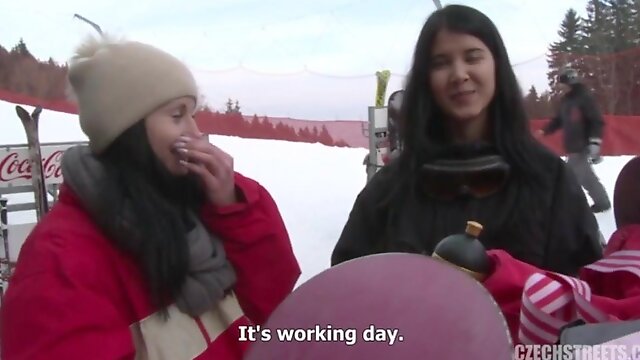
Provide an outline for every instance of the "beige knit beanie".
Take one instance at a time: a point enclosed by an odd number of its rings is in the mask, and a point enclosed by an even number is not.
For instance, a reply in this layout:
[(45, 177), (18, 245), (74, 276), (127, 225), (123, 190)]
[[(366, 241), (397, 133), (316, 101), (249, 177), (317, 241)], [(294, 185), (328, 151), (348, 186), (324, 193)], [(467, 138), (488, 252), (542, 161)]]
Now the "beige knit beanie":
[(198, 89), (193, 75), (185, 65), (175, 57), (149, 45), (130, 41), (117, 41), (105, 36), (98, 38), (89, 38), (78, 47), (69, 64), (68, 75), (72, 93), (78, 103), (80, 124), (83, 131), (89, 139), (91, 148), (94, 153), (101, 153), (123, 132), (164, 104), (174, 99), (185, 96), (191, 96), (198, 101)]

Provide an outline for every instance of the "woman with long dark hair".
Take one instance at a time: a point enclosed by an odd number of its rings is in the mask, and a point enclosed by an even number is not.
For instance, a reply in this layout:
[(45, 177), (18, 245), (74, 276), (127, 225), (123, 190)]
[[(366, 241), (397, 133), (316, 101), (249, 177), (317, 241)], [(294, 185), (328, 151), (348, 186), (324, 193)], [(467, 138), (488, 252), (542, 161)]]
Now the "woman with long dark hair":
[(61, 161), (64, 180), (58, 202), (26, 239), (1, 308), (2, 359), (240, 359), (249, 343), (240, 341), (240, 326), (261, 325), (280, 302), (291, 292), (300, 273), (282, 218), (273, 199), (260, 184), (233, 171), (233, 158), (212, 144), (200, 132), (193, 117), (199, 96), (196, 83), (188, 68), (173, 56), (145, 44), (106, 38), (88, 40), (79, 47), (69, 67), (69, 80), (78, 104), (81, 127), (90, 140), (89, 145), (69, 148)]
[(420, 33), (403, 99), (402, 151), (398, 159), (379, 171), (358, 196), (330, 261), (334, 264), (373, 253), (400, 251), (431, 254), (438, 241), (451, 234), (463, 232), (467, 221), (479, 221), (485, 227), (479, 239), (488, 249), (501, 248), (521, 260), (543, 268), (569, 274), (575, 273), (579, 267), (599, 259), (602, 254), (597, 223), (575, 178), (560, 158), (543, 147), (530, 132), (520, 89), (498, 30), (489, 18), (473, 8), (457, 5), (450, 5), (431, 14)]

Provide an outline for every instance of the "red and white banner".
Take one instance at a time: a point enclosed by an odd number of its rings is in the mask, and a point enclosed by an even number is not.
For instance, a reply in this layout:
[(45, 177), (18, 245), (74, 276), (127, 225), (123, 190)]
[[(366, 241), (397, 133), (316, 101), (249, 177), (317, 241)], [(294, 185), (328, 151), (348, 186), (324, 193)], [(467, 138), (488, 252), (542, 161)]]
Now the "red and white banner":
[[(5, 146), (0, 148), (0, 188), (23, 186), (28, 186), (32, 185), (31, 178), (31, 163), (30, 161), (28, 147), (24, 146)], [(62, 183), (62, 177), (61, 162), (63, 154), (67, 149), (81, 143), (63, 143), (65, 144), (51, 145), (43, 144), (41, 149), (43, 168), (43, 174), (47, 185)]]

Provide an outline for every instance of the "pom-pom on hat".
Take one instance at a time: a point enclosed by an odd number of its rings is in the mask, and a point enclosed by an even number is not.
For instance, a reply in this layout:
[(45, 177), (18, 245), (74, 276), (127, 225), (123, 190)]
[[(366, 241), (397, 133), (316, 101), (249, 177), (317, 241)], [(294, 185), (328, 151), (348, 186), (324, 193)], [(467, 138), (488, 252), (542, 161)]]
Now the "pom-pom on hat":
[(101, 153), (120, 135), (134, 124), (143, 119), (159, 107), (174, 99), (189, 95), (198, 101), (198, 91), (195, 79), (186, 65), (173, 56), (155, 47), (138, 42), (119, 40), (104, 35), (99, 37), (90, 37), (78, 46), (70, 61), (68, 75), (71, 93), (78, 105), (81, 128), (90, 140), (90, 147), (94, 153)]

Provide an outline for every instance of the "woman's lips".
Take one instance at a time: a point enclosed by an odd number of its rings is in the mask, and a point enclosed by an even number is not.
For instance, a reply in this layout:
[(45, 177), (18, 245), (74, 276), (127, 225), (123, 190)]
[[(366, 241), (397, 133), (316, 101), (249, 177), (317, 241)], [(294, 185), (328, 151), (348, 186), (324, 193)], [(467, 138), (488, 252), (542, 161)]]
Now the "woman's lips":
[(456, 102), (468, 102), (475, 93), (475, 90), (464, 90), (466, 91), (462, 91), (456, 92), (450, 96), (451, 99)]

